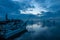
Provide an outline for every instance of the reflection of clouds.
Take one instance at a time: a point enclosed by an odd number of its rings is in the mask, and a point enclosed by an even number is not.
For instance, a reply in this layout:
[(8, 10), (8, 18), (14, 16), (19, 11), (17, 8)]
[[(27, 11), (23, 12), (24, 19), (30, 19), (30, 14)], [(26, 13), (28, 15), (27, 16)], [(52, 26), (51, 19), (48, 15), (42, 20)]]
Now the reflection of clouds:
[(39, 32), (43, 31), (47, 29), (47, 27), (42, 27), (42, 24), (40, 23), (36, 24), (30, 25), (27, 25), (26, 29), (30, 32)]
[(36, 23), (38, 24), (28, 25), (27, 24), (26, 30), (27, 28), (28, 32), (30, 32), (32, 38), (35, 39), (37, 37), (41, 37), (41, 35), (47, 37), (45, 36), (50, 36), (52, 34), (48, 31), (48, 27), (44, 26), (46, 27), (42, 27), (42, 24), (40, 23)]
[(26, 27), (28, 31), (35, 31), (40, 30), (38, 29), (42, 26), (41, 25), (33, 24), (34, 25), (29, 25)]

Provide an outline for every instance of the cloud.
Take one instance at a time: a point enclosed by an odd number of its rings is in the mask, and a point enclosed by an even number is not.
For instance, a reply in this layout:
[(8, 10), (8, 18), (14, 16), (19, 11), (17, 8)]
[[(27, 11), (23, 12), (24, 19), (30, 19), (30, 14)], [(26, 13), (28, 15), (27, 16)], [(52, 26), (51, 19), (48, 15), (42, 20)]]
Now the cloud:
[[(33, 11), (31, 12), (32, 13), (34, 14), (34, 13), (36, 14), (42, 11), (48, 10), (48, 11), (57, 11), (57, 10), (60, 10), (60, 0), (0, 0), (0, 15), (3, 15), (4, 16), (7, 13), (10, 14), (10, 13), (12, 14), (13, 13), (15, 14), (15, 13), (17, 14), (17, 13), (20, 14), (20, 10), (27, 10), (27, 9), (34, 8), (32, 9)], [(36, 10), (36, 11), (35, 11)], [(30, 12), (30, 11), (29, 11)], [(1, 14), (2, 13), (2, 14)]]
[(38, 3), (40, 3), (38, 4), (45, 8), (49, 10), (50, 11), (56, 11), (60, 9), (60, 0), (34, 0)]

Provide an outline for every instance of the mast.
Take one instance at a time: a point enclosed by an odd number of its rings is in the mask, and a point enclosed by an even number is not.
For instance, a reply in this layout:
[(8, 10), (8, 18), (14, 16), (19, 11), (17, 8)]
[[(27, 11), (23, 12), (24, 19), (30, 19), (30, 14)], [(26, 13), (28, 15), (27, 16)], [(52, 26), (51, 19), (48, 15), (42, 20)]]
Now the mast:
[(6, 22), (8, 20), (8, 16), (6, 12)]

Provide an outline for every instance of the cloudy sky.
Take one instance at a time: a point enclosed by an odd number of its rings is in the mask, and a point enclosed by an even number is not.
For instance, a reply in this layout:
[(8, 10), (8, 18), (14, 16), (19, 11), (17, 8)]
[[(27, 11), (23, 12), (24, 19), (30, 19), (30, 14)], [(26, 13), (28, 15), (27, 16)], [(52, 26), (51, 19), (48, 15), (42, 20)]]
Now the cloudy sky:
[[(4, 12), (4, 13), (12, 13), (12, 12), (19, 13), (19, 11), (23, 10), (23, 11), (28, 13), (27, 11), (29, 11), (29, 12), (34, 14), (34, 13), (36, 14), (42, 11), (56, 11), (60, 9), (60, 4), (59, 3), (60, 3), (60, 0), (0, 0), (0, 14), (2, 12), (3, 13)], [(26, 11), (26, 10), (28, 10)]]
[(6, 13), (9, 14), (32, 14), (36, 15), (37, 14), (41, 14), (42, 11), (46, 12), (49, 11), (56, 11), (60, 10), (60, 0), (0, 0), (0, 17), (3, 17)]
[[(29, 13), (32, 13), (32, 14), (38, 14), (38, 13), (41, 13), (41, 11), (47, 12), (46, 11), (56, 11), (60, 9), (60, 4), (59, 3), (60, 3), (60, 0), (13, 0), (13, 1), (16, 1), (20, 3), (25, 3), (24, 7), (23, 7), (23, 9), (25, 8), (26, 10), (23, 10), (23, 12), (21, 11), (22, 13), (26, 13), (29, 14)], [(25, 2), (26, 2), (26, 3)], [(33, 7), (34, 6), (34, 7)]]

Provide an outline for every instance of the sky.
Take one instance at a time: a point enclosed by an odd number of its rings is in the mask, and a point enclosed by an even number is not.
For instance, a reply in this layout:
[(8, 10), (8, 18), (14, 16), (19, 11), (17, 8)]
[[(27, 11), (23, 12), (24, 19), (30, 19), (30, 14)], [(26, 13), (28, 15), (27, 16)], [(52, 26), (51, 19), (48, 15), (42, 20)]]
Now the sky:
[(48, 11), (44, 8), (40, 6), (39, 5), (36, 1), (32, 0), (34, 1), (31, 1), (30, 5), (34, 6), (34, 9), (33, 7), (29, 8), (26, 8), (28, 9), (24, 11), (22, 10), (24, 13), (25, 14), (30, 14), (28, 13), (36, 15), (39, 14), (41, 14), (41, 11), (47, 12)]
[[(26, 2), (30, 4), (31, 7), (27, 6), (29, 7), (25, 10), (21, 10), (20, 9), (21, 13), (26, 14), (33, 14), (38, 15), (36, 14), (41, 14), (41, 11), (46, 11), (44, 12), (48, 11), (44, 8), (40, 6), (39, 5), (35, 0), (30, 0), (32, 1), (29, 0), (27, 1)], [(19, 0), (13, 0), (16, 1), (21, 1)], [(23, 2), (24, 2), (24, 1), (23, 0)]]
[[(25, 2), (29, 4), (26, 4), (31, 6), (30, 8), (29, 6), (25, 9), (27, 10), (20, 10), (20, 12), (25, 14), (29, 14), (29, 13), (37, 15), (37, 14), (41, 14), (41, 11), (47, 12), (48, 11), (52, 11), (52, 12), (56, 11), (60, 9), (60, 3), (59, 5), (60, 1), (60, 0), (14, 0), (12, 1), (16, 1), (20, 3), (24, 3)], [(26, 5), (25, 6), (26, 8)], [(35, 7), (32, 7), (33, 6)]]
[(11, 14), (34, 14), (32, 15), (43, 14), (41, 13), (42, 11), (47, 12), (47, 11), (51, 12), (49, 11), (54, 12), (60, 10), (60, 0), (0, 0), (0, 18), (5, 17), (6, 14), (10, 15)]
[[(29, 14), (30, 13), (35, 14), (41, 13), (41, 11), (56, 11), (60, 9), (60, 3), (59, 5), (60, 1), (60, 0), (0, 0), (0, 10), (4, 12), (4, 13), (8, 12), (6, 13), (10, 13), (14, 12), (19, 13), (19, 10), (21, 13), (21, 10), (24, 12)], [(5, 9), (6, 9), (6, 10), (5, 11)], [(32, 11), (31, 12), (31, 10), (32, 10)], [(28, 12), (29, 12), (29, 13), (28, 13)]]

